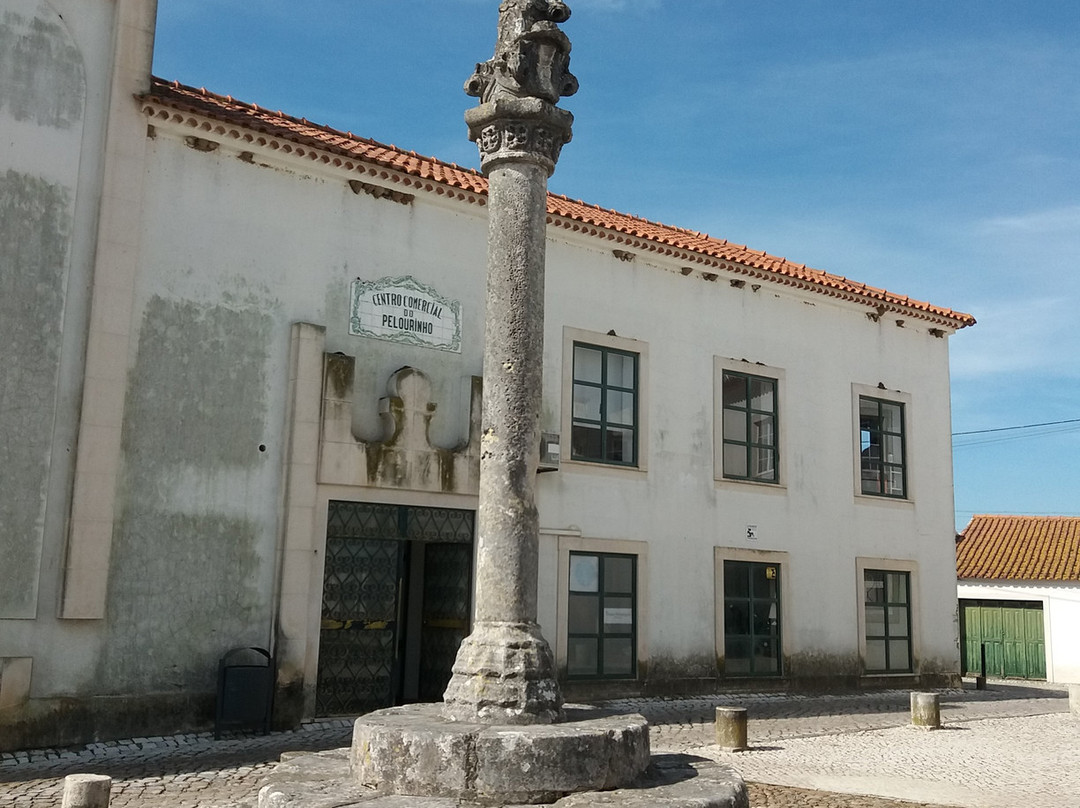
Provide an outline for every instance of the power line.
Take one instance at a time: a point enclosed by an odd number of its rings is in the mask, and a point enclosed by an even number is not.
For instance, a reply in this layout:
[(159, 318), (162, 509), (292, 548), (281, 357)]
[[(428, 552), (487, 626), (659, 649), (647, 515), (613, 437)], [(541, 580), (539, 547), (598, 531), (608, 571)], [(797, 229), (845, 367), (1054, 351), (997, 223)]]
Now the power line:
[(1027, 429), (1068, 424), (1080, 423), (1080, 418), (1035, 424), (1022, 425), (988, 429), (957, 432), (952, 433), (952, 437), (1008, 431)]

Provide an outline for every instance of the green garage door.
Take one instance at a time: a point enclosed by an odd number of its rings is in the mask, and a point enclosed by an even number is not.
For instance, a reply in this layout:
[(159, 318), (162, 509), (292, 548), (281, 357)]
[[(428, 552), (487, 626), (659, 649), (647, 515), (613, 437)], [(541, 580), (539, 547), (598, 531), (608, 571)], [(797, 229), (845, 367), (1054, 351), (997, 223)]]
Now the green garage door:
[(980, 673), (982, 651), (985, 647), (986, 675), (993, 677), (1036, 679), (1046, 679), (1046, 664), (1042, 602), (1024, 601), (960, 600), (963, 672), (968, 676)]

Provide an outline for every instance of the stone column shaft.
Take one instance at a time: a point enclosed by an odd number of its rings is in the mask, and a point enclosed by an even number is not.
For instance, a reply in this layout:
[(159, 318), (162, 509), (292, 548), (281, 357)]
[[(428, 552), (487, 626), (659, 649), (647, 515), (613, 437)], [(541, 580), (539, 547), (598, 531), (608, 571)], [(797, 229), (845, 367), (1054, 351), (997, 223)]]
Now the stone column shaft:
[(481, 452), (475, 618), (477, 622), (536, 623), (539, 520), (535, 504), (536, 470), (539, 458), (543, 344), (544, 278), (547, 172), (537, 164), (518, 162), (497, 167), (489, 176), (489, 246), (486, 306), (486, 342), (483, 397), (484, 407)]
[(535, 478), (539, 457), (542, 390), (547, 181), (571, 132), (573, 115), (555, 106), (560, 96), (576, 92), (577, 81), (568, 70), (570, 42), (556, 26), (571, 14), (562, 0), (507, 0), (501, 4), (495, 57), (477, 67), (465, 90), (482, 101), (464, 114), (470, 137), (479, 146), (482, 171), (488, 179), (488, 249), (482, 427), (477, 539), (476, 605), (473, 630), (460, 647), (444, 698), (443, 715), (451, 720), (497, 724), (548, 724), (564, 717), (552, 652), (536, 624), (539, 522), (535, 501)]

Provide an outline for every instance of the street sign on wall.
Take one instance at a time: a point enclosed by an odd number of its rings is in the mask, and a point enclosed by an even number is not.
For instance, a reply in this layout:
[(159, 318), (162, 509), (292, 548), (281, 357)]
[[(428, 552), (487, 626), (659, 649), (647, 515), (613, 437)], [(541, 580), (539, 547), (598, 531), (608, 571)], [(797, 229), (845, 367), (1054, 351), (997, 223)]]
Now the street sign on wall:
[(349, 334), (456, 352), (461, 352), (461, 302), (445, 298), (433, 288), (419, 282), (410, 275), (396, 278), (385, 277), (374, 281), (355, 280), (352, 284)]

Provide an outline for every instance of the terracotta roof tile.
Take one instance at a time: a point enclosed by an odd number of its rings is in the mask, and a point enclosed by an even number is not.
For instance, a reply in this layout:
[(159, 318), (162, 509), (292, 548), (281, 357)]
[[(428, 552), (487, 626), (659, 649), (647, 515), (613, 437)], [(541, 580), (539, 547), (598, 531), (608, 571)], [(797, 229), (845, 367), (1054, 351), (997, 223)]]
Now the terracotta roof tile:
[[(695, 231), (667, 225), (549, 193), (548, 212), (554, 224), (577, 230), (599, 229), (602, 236), (634, 248), (672, 255), (684, 260), (743, 274), (873, 306), (882, 307), (959, 329), (976, 323), (973, 316), (853, 281)], [(293, 117), (202, 90), (154, 79), (150, 92), (140, 100), (154, 102), (180, 112), (188, 112), (262, 134), (400, 172), (412, 177), (480, 195), (487, 193), (487, 180), (477, 171), (430, 158)]]
[(956, 540), (957, 578), (962, 579), (1080, 581), (1080, 517), (1052, 517), (976, 515)]

